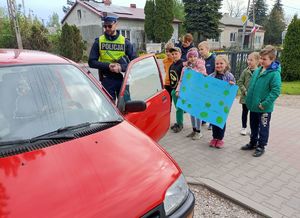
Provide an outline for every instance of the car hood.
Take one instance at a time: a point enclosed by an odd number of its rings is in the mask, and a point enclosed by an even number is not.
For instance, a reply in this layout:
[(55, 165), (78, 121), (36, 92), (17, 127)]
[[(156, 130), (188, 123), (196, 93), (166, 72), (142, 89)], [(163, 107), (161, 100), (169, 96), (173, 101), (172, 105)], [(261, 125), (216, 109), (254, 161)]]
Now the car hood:
[(180, 170), (159, 146), (151, 139), (132, 126), (125, 120), (120, 124), (109, 129), (84, 137), (42, 149), (9, 157), (0, 158), (0, 217), (111, 217), (139, 217), (163, 201), (165, 191), (180, 174)]

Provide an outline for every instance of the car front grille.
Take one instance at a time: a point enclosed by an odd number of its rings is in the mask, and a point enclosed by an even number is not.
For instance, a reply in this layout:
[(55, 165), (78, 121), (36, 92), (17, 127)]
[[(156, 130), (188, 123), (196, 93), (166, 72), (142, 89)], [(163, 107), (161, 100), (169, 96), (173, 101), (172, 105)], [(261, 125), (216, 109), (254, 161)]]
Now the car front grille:
[(153, 209), (143, 216), (140, 218), (165, 218), (166, 216), (165, 217), (165, 213), (164, 209), (163, 204), (162, 204), (158, 206)]

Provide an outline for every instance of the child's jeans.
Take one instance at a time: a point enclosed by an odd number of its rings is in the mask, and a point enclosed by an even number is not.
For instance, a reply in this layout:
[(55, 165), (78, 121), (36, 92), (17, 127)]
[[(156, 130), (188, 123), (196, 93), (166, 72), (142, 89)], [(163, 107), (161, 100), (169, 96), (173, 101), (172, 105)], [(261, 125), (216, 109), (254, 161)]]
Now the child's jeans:
[(191, 121), (193, 129), (197, 129), (195, 130), (200, 131), (201, 129), (200, 130), (201, 126), (201, 120), (191, 115)]
[(271, 113), (264, 113), (254, 112), (250, 112), (250, 126), (251, 130), (250, 143), (252, 145), (264, 148), (264, 146), (266, 146), (268, 142), (269, 134), (270, 123), (271, 117)]
[(176, 105), (178, 98), (176, 95), (176, 90), (172, 90), (171, 94), (172, 96), (173, 101), (176, 109), (176, 123), (180, 125), (183, 125), (183, 117), (184, 111), (180, 108), (176, 107)]
[(212, 126), (212, 134), (214, 139), (223, 140), (226, 128), (226, 122), (223, 129), (217, 126), (213, 125)]
[(247, 123), (248, 111), (249, 111), (246, 105), (247, 104), (242, 104), (242, 128), (247, 128)]

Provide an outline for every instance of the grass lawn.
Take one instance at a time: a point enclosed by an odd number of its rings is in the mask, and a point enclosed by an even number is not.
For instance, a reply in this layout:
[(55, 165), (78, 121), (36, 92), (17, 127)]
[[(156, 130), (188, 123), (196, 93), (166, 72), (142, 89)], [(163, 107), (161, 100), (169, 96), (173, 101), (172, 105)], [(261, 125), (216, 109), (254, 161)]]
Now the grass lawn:
[(282, 87), (281, 94), (294, 95), (300, 95), (300, 81), (294, 81), (292, 82), (282, 82)]

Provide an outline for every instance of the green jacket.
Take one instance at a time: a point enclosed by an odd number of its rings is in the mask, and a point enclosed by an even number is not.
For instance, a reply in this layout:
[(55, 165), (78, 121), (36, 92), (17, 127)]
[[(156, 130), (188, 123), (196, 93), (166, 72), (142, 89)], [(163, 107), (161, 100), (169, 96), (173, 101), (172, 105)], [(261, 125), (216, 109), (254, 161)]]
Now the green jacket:
[(252, 73), (253, 74), (249, 67), (247, 67), (242, 73), (238, 81), (237, 80), (237, 85), (238, 85), (241, 92), (240, 102), (241, 104), (245, 104), (246, 94), (247, 96), (247, 90), (249, 86), (250, 81), (252, 77)]
[[(281, 67), (278, 61), (274, 61), (268, 69), (267, 69), (261, 74), (262, 67), (257, 68), (254, 72), (248, 88), (246, 99), (246, 104), (248, 109), (252, 112), (262, 112), (260, 113), (272, 112), (274, 107), (274, 103), (277, 98), (280, 94), (281, 90)], [(263, 106), (264, 110), (259, 109), (259, 104)]]

